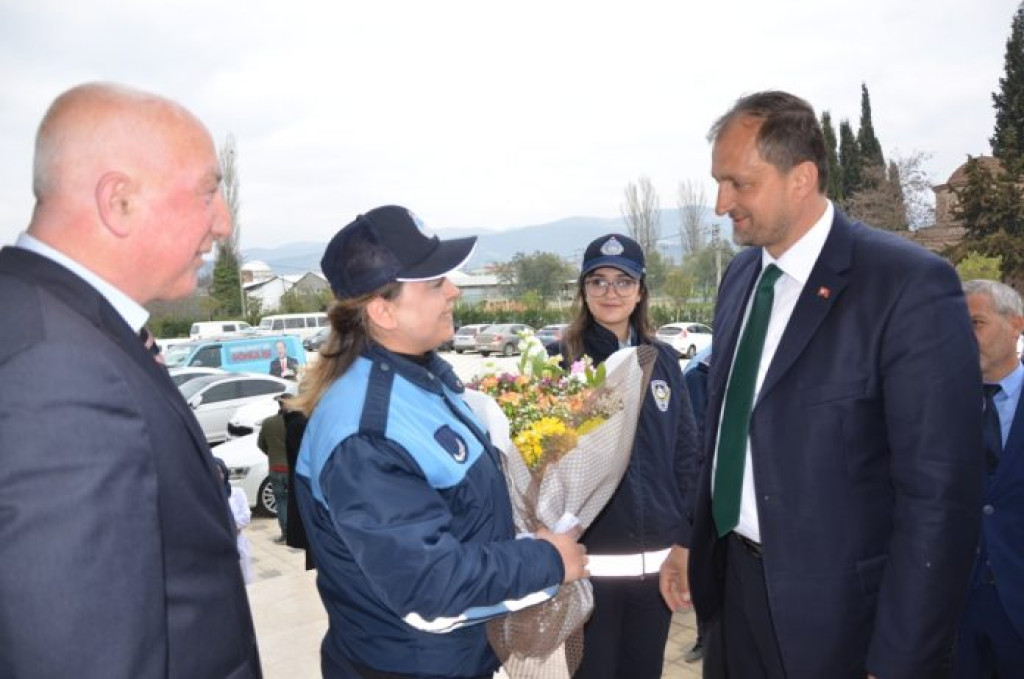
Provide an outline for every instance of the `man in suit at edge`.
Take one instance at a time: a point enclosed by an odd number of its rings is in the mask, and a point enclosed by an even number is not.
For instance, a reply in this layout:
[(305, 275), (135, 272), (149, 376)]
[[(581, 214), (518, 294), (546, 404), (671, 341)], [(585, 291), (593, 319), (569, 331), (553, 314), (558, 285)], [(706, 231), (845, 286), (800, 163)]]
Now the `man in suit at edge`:
[(1008, 286), (994, 281), (974, 280), (964, 284), (967, 303), (978, 342), (982, 375), (987, 390), (992, 392), (991, 401), (999, 428), (992, 436), (998, 440), (995, 451), (986, 446), (987, 470), (982, 510), (981, 538), (975, 558), (964, 612), (958, 629), (954, 661), (955, 675), (962, 679), (987, 678), (996, 673), (1000, 678), (1024, 677), (1024, 411), (1020, 400), (1024, 371), (1016, 350), (1017, 340), (1024, 329), (1024, 306), (1018, 293)]
[[(827, 163), (823, 135), (812, 108), (804, 100), (781, 91), (744, 96), (712, 127), (712, 174), (718, 184), (716, 212), (732, 217), (736, 242), (752, 246), (738, 254), (722, 280), (715, 315), (714, 361), (710, 371), (704, 464), (698, 488), (688, 580), (699, 617), (709, 624), (704, 676), (813, 678), (880, 677), (886, 679), (936, 677), (949, 672), (952, 638), (978, 533), (982, 473), (980, 387), (975, 344), (958, 278), (948, 263), (901, 238), (850, 221), (826, 199)], [(728, 427), (722, 423), (739, 340), (752, 306), (767, 307), (770, 315), (758, 314), (764, 344), (742, 371), (751, 391), (743, 425)], [(749, 303), (763, 270), (770, 282), (777, 274), (769, 304)], [(739, 463), (714, 486), (722, 466), (723, 437), (737, 440), (726, 460)]]
[(85, 84), (57, 97), (41, 121), (36, 140), (33, 185), (36, 203), (28, 230), (0, 253), (0, 309), (7, 320), (0, 328), (0, 607), (0, 677), (248, 678), (261, 676), (255, 636), (238, 561), (233, 523), (202, 431), (163, 367), (156, 363), (138, 336), (148, 316), (144, 303), (187, 296), (194, 290), (203, 255), (233, 228), (220, 189), (221, 172), (212, 138), (197, 118), (170, 100), (111, 84)]
[(296, 372), (298, 368), (298, 361), (287, 354), (287, 348), (284, 341), (279, 340), (275, 344), (275, 349), (276, 357), (272, 359), (269, 365), (269, 373), (273, 376), (294, 380), (296, 379)]

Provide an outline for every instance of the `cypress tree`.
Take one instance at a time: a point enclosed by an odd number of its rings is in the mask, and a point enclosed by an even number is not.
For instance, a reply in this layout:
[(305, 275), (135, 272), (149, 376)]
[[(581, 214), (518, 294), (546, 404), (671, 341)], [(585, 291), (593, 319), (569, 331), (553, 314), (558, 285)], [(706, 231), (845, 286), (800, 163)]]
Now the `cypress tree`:
[(880, 144), (873, 129), (870, 99), (867, 87), (862, 82), (861, 111), (860, 126), (857, 135), (857, 139), (862, 166), (862, 183), (874, 183), (884, 180), (886, 165)]
[(892, 203), (892, 230), (906, 230), (909, 225), (907, 215), (906, 203), (904, 195), (899, 165), (895, 160), (891, 160), (888, 165), (887, 192), (890, 195)]
[(1024, 169), (1024, 108), (1024, 2), (1017, 9), (1011, 24), (1011, 33), (1006, 43), (1004, 75), (1000, 80), (1000, 90), (992, 94), (995, 112), (995, 122), (994, 133), (990, 140), (993, 155), (1003, 163), (1003, 167), (1013, 175), (1020, 175)]
[(837, 137), (831, 121), (831, 117), (829, 111), (823, 111), (821, 121), (825, 142), (829, 175), (827, 186), (827, 197), (834, 201), (841, 204), (843, 200), (842, 183), (842, 169), (839, 161)]
[(841, 167), (841, 194), (845, 201), (862, 188), (862, 164), (860, 152), (857, 140), (848, 121), (842, 120), (839, 127), (839, 160)]

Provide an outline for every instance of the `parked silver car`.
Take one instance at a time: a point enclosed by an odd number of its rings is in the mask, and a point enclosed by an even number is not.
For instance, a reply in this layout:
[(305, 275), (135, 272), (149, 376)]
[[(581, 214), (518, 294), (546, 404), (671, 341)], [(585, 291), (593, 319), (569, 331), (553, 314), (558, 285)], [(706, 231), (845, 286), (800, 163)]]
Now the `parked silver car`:
[(453, 348), (456, 353), (460, 354), (466, 351), (476, 351), (476, 338), (479, 332), (488, 326), (488, 324), (468, 324), (460, 327), (455, 333), (453, 339)]
[(494, 324), (487, 327), (476, 336), (476, 349), (485, 357), (492, 353), (500, 353), (504, 356), (509, 356), (519, 353), (519, 343), (521, 339), (519, 333), (526, 331), (533, 332), (533, 328), (524, 324)]

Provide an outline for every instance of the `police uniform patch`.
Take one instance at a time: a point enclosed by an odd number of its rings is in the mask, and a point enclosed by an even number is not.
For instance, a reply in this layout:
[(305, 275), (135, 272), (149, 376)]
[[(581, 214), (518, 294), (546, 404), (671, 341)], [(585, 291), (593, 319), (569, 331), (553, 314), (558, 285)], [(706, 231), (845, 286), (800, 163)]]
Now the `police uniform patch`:
[(448, 425), (444, 425), (436, 430), (433, 435), (435, 439), (448, 454), (452, 457), (454, 461), (461, 464), (466, 462), (468, 452), (468, 448), (463, 438)]
[(657, 379), (651, 381), (650, 385), (652, 394), (656, 404), (660, 411), (667, 412), (671, 396), (671, 389), (664, 380)]

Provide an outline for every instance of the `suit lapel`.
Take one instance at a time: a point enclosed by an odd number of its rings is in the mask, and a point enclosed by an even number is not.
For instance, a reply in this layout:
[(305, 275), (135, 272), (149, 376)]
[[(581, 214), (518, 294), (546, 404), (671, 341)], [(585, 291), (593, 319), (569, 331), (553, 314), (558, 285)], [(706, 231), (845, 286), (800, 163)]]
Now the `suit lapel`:
[(990, 487), (996, 487), (1005, 482), (1020, 483), (1020, 478), (1016, 471), (1022, 463), (1021, 459), (1024, 454), (1024, 393), (1019, 399), (1001, 459), (991, 481)]
[(772, 360), (758, 395), (758, 403), (764, 398), (785, 374), (805, 349), (825, 318), (837, 302), (847, 285), (846, 272), (849, 268), (852, 248), (852, 226), (837, 209), (829, 235), (815, 264), (804, 286)]
[(205, 451), (207, 447), (206, 441), (193, 415), (178, 390), (170, 379), (165, 368), (157, 363), (123, 318), (97, 290), (71, 271), (47, 258), (22, 248), (6, 247), (0, 253), (0, 265), (14, 274), (44, 288), (68, 307), (72, 312), (79, 314), (110, 339), (125, 354), (147, 374), (157, 387), (156, 392), (169, 402), (184, 421), (199, 451)]

